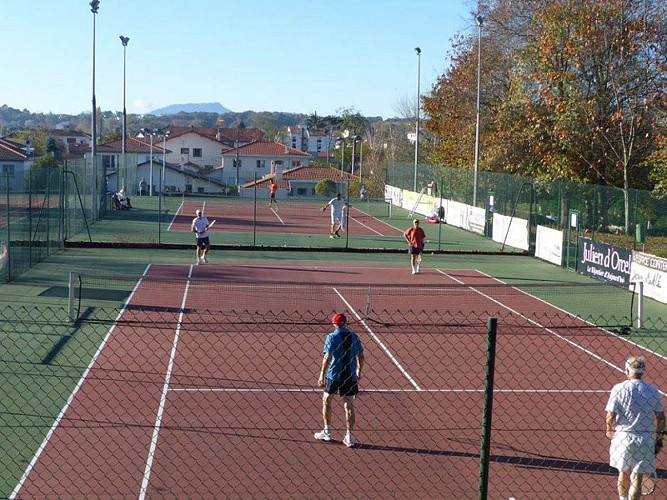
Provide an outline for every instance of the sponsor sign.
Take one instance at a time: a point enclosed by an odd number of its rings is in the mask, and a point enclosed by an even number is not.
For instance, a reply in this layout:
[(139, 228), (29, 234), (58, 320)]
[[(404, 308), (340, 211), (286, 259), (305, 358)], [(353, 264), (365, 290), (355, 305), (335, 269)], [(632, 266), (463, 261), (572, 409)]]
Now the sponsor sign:
[(611, 246), (604, 243), (585, 238), (579, 238), (579, 248), (578, 248), (579, 260), (577, 270), (582, 273), (613, 284), (627, 288), (629, 287), (631, 273), (632, 255), (632, 251), (629, 249)]
[(634, 282), (643, 282), (643, 291), (644, 295), (655, 299), (663, 303), (667, 303), (667, 259), (663, 259), (652, 255), (634, 251), (631, 269), (631, 280)]

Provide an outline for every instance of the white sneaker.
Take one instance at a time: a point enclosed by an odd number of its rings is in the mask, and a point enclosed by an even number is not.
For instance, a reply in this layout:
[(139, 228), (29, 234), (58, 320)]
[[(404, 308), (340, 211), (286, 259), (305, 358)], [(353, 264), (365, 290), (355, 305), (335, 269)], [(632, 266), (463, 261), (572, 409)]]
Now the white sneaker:
[(413, 275), (416, 274), (416, 270), (414, 269), (412, 269), (412, 273)]
[(331, 441), (332, 437), (330, 431), (324, 430), (323, 431), (317, 432), (314, 434), (314, 438), (318, 440), (325, 441)]
[(418, 266), (415, 271), (415, 274), (419, 274), (420, 270)]
[(203, 256), (201, 259), (203, 264), (207, 264), (208, 263), (206, 257), (207, 256)]
[(343, 444), (348, 447), (353, 447), (356, 443), (353, 438), (351, 434), (346, 434), (343, 440)]

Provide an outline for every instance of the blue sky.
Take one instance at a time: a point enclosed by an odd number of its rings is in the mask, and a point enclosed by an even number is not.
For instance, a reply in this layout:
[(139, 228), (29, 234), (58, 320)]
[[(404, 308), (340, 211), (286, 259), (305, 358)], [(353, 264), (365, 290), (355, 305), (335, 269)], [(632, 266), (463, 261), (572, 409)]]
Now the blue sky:
[[(421, 47), (421, 91), (425, 94), (447, 66), (452, 37), (457, 33), (475, 32), (471, 11), (475, 9), (476, 0), (209, 0), (101, 0), (96, 20), (96, 103), (103, 111), (123, 111), (123, 48), (118, 35), (130, 36), (127, 52), (126, 79), (126, 105), (128, 113), (143, 113), (172, 104), (218, 102), (232, 111), (280, 111), (324, 115), (351, 108), (367, 116), (396, 117), (397, 103), (417, 94), (417, 46)], [(92, 109), (92, 45), (93, 17), (87, 0), (0, 0), (3, 22), (0, 38), (5, 54), (4, 73), (0, 79), (0, 105), (37, 112), (77, 114)]]

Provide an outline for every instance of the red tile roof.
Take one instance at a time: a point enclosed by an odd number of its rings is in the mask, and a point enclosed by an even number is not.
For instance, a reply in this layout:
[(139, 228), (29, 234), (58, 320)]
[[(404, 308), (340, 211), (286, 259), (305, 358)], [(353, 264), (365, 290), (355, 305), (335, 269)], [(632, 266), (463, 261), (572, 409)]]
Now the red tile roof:
[(223, 152), (222, 155), (228, 157), (237, 155), (237, 149), (239, 155), (254, 156), (271, 156), (275, 157), (280, 156), (295, 156), (310, 157), (311, 155), (307, 153), (280, 143), (269, 141), (264, 141), (260, 142), (255, 142), (244, 145), (238, 148), (234, 148)]
[(219, 142), (234, 143), (238, 139), (240, 143), (246, 143), (263, 140), (265, 136), (264, 132), (256, 128), (238, 128), (210, 127), (206, 128), (202, 127), (179, 127), (172, 126), (165, 128), (169, 133), (170, 138), (178, 137), (188, 133), (194, 133)]
[[(323, 179), (329, 179), (335, 181), (346, 181), (357, 178), (348, 172), (344, 172), (339, 169), (323, 167), (306, 167), (302, 166), (291, 169), (284, 170), (282, 174), (282, 180), (277, 182), (279, 188), (283, 189), (289, 187), (289, 181), (294, 180), (301, 180), (318, 182)], [(251, 181), (246, 183), (241, 186), (243, 188), (253, 188), (256, 184), (258, 188), (266, 188), (272, 179), (275, 179), (275, 174), (269, 174), (256, 181)]]
[(0, 160), (9, 161), (25, 161), (28, 157), (25, 152), (21, 148), (23, 147), (16, 142), (5, 139), (0, 139)]
[[(150, 154), (150, 142), (141, 140), (134, 137), (128, 137), (126, 141), (126, 152), (131, 153), (143, 153)], [(98, 144), (96, 150), (101, 153), (122, 153), (122, 139), (116, 140), (101, 144)], [(160, 146), (163, 141), (153, 141), (153, 154), (162, 154), (163, 150)], [(168, 148), (166, 152), (171, 152)], [(90, 146), (86, 149), (90, 150)]]

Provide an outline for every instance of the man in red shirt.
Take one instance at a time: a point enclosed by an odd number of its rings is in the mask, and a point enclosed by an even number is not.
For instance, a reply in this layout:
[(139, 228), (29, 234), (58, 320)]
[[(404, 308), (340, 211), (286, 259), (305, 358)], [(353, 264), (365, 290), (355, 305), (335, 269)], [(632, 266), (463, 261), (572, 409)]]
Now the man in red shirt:
[(413, 226), (409, 228), (404, 232), (404, 236), (409, 246), (408, 252), (410, 256), (411, 260), (412, 274), (418, 274), (419, 272), (421, 260), (421, 254), (423, 250), (426, 238), (425, 233), (419, 225), (419, 220), (415, 219), (413, 222)]
[(277, 208), (278, 207), (276, 199), (277, 184), (275, 180), (272, 180), (269, 185), (269, 193), (270, 197), (269, 206), (270, 208), (274, 202)]

